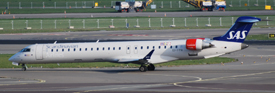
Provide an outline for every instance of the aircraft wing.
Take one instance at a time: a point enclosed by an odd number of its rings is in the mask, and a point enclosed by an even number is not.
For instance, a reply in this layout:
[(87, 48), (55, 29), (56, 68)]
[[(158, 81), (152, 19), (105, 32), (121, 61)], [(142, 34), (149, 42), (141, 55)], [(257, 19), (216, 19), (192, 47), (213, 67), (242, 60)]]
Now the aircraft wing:
[(141, 58), (122, 58), (124, 57), (117, 59), (115, 59), (115, 62), (122, 63), (135, 63), (139, 64), (144, 63), (152, 63), (152, 64), (156, 63), (167, 62), (175, 60), (178, 60), (178, 58), (167, 56), (156, 55), (152, 55), (154, 51), (155, 50), (151, 50), (145, 57)]
[(127, 59), (121, 58), (123, 59), (118, 59), (118, 63), (127, 63), (136, 62), (140, 60), (141, 59)]
[(154, 50), (152, 50), (143, 58), (138, 59), (140, 58), (131, 58), (133, 59), (129, 58), (125, 58), (117, 59), (117, 62), (120, 63), (125, 63), (138, 62), (142, 63), (147, 62), (149, 62), (146, 60), (151, 59), (152, 53), (153, 55)]

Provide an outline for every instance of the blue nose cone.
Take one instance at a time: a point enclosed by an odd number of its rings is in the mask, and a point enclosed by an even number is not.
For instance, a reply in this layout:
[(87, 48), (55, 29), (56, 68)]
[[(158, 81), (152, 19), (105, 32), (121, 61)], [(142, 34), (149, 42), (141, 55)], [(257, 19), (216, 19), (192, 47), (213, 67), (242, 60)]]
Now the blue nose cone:
[(9, 61), (14, 62), (18, 62), (19, 60), (19, 56), (18, 58), (17, 54), (16, 54), (9, 58)]
[(13, 56), (8, 59), (8, 60), (12, 62), (14, 62), (14, 56)]

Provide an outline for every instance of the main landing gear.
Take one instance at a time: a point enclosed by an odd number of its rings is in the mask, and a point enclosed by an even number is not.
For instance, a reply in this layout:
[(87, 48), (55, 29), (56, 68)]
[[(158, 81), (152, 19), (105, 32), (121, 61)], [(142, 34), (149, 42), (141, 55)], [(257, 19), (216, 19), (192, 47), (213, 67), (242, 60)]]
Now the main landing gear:
[(26, 71), (27, 69), (27, 67), (23, 62), (22, 67), (22, 71)]
[(141, 64), (140, 68), (138, 69), (142, 72), (146, 72), (147, 70), (150, 71), (154, 71), (155, 70), (155, 66), (153, 64), (149, 64), (147, 67), (145, 64)]

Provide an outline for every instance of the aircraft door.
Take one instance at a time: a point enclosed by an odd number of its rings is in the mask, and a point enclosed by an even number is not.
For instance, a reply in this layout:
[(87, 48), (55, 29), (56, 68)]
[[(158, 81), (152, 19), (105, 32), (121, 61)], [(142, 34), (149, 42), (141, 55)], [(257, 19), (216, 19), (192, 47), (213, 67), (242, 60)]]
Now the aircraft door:
[(37, 46), (36, 44), (35, 54), (36, 60), (42, 60), (43, 58), (43, 44), (38, 44)]
[(130, 45), (126, 46), (126, 54), (130, 54), (130, 46), (128, 46)]

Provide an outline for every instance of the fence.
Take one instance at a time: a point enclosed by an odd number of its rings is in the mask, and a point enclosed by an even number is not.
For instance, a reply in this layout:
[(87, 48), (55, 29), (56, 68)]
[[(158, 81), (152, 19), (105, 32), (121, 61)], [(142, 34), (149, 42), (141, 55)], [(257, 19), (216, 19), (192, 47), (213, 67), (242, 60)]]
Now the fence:
[[(237, 18), (238, 17), (199, 17), (197, 18), (193, 17), (190, 17), (186, 18), (140, 18), (136, 19), (132, 18), (124, 19), (72, 19), (46, 20), (0, 20), (0, 28), (3, 28), (4, 30), (21, 29), (27, 29), (25, 28), (30, 27), (33, 29), (67, 29), (71, 26), (74, 26), (74, 29), (83, 29), (104, 28), (110, 28), (108, 27), (112, 25), (118, 28), (123, 28), (127, 27), (132, 28), (137, 25), (141, 27), (141, 28), (148, 27), (169, 27), (172, 25), (176, 25), (176, 27), (205, 27), (207, 23), (208, 24), (211, 24), (212, 27), (229, 26), (230, 26), (234, 23)], [(254, 25), (263, 26), (275, 25), (275, 21), (262, 21)], [(269, 16), (265, 17), (259, 17), (266, 20), (275, 20), (275, 16)]]
[[(47, 8), (56, 9), (60, 9), (79, 8), (93, 8), (95, 4), (96, 1), (81, 1), (59, 2), (46, 1), (44, 2), (0, 2), (0, 8), (5, 9), (17, 8), (18, 9), (31, 9), (38, 8), (43, 9)], [(233, 7), (242, 7), (249, 8), (253, 9), (257, 7), (261, 7), (262, 11), (265, 8), (262, 6), (268, 5), (275, 6), (275, 0), (226, 0), (227, 4), (227, 9), (229, 9), (229, 10)], [(155, 1), (150, 4), (154, 4), (158, 7), (156, 8), (178, 8), (189, 9), (193, 9), (194, 7), (180, 0), (178, 1), (172, 0), (174, 1)], [(115, 6), (115, 2), (117, 1), (99, 1), (98, 3), (101, 7), (105, 6), (106, 7), (110, 7)]]

